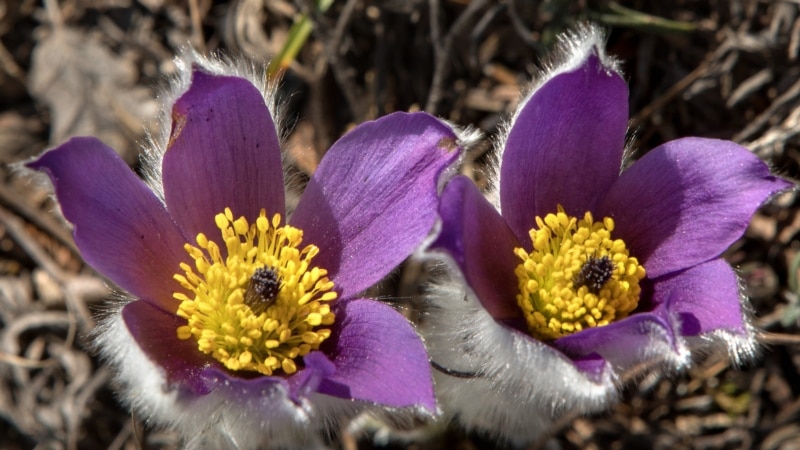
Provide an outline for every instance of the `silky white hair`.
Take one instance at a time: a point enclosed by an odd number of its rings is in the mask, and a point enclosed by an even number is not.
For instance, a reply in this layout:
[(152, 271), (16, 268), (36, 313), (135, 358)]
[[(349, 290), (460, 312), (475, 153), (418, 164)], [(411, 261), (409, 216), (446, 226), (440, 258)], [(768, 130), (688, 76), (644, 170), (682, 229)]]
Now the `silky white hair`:
[(431, 287), (426, 297), (428, 308), (422, 317), (420, 329), (426, 341), (433, 364), (437, 396), (446, 420), (456, 421), (465, 428), (481, 430), (507, 443), (522, 445), (532, 442), (548, 431), (556, 420), (571, 412), (578, 411), (585, 413), (600, 411), (618, 398), (613, 371), (605, 370), (600, 380), (591, 380), (564, 355), (543, 343), (532, 339), (496, 322), (486, 311), (461, 279), (452, 273)]

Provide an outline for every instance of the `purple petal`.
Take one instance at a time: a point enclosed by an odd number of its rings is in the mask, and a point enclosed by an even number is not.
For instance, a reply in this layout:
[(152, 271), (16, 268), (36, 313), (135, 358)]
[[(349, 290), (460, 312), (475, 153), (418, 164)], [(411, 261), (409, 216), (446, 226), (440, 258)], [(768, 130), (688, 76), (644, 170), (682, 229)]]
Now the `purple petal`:
[(653, 297), (665, 302), (670, 313), (678, 316), (681, 323), (681, 334), (689, 336), (704, 334), (717, 330), (725, 330), (741, 333), (745, 332), (740, 302), (739, 283), (734, 271), (724, 259), (715, 259), (684, 271), (656, 280)]
[(766, 165), (746, 149), (730, 141), (696, 138), (685, 138), (666, 143), (648, 153), (622, 174), (598, 208), (599, 216), (612, 216), (616, 224), (615, 236), (625, 240), (633, 255), (643, 263), (651, 279), (707, 261), (718, 256), (744, 233), (753, 213), (770, 195), (790, 186), (788, 182), (771, 175)]
[(521, 311), (516, 302), (516, 296), (519, 291), (517, 278), (514, 272), (521, 261), (513, 252), (515, 247), (521, 246), (495, 208), (484, 198), (471, 180), (462, 176), (455, 176), (446, 186), (442, 194), (438, 210), (442, 220), (441, 232), (430, 248), (445, 250), (452, 256), (466, 278), (467, 282), (490, 315), (499, 320), (521, 316)]
[(581, 360), (594, 354), (600, 356), (617, 369), (624, 370), (643, 363), (653, 363), (657, 361), (674, 360), (681, 358), (681, 348), (674, 330), (667, 317), (666, 311), (662, 308), (649, 313), (639, 313), (602, 327), (590, 328), (556, 340), (553, 345), (572, 358)]
[(219, 239), (220, 233), (214, 222), (214, 216), (230, 206), (235, 217), (243, 216), (253, 221), (264, 207), (269, 217), (276, 213), (284, 214), (284, 190), (279, 143), (273, 121), (262, 96), (258, 89), (245, 79), (211, 75), (196, 69), (193, 73), (191, 88), (174, 104), (172, 131), (168, 148), (163, 160), (163, 179), (165, 198), (170, 212), (177, 222), (193, 239), (201, 231), (212, 239)]
[(319, 392), (320, 386), (326, 378), (328, 378), (334, 374), (336, 370), (335, 364), (323, 353), (318, 351), (314, 351), (305, 356), (303, 360), (303, 364), (304, 368), (292, 376), (288, 378), (292, 400), (299, 403), (300, 397), (307, 397), (313, 393)]
[(177, 328), (186, 324), (186, 320), (162, 310), (145, 300), (139, 300), (128, 304), (122, 310), (123, 319), (131, 334), (144, 352), (152, 361), (163, 369), (169, 384), (186, 388), (196, 395), (205, 395), (213, 389), (209, 384), (204, 374), (204, 369), (220, 365), (209, 355), (205, 355), (197, 349), (197, 341), (193, 339), (182, 340), (177, 337)]
[(587, 54), (587, 59), (574, 70), (556, 75), (533, 92), (515, 118), (506, 143), (501, 166), (500, 188), (501, 212), (519, 240), (528, 246), (530, 240), (528, 232), (535, 224), (534, 218), (554, 212), (560, 203), (570, 215), (580, 216), (594, 208), (597, 202), (618, 177), (623, 153), (628, 116), (628, 92), (626, 84), (620, 75), (604, 66), (593, 50)]
[(50, 176), (63, 214), (74, 226), (74, 238), (86, 262), (122, 288), (135, 296), (151, 298), (162, 308), (171, 311), (178, 309), (172, 294), (181, 287), (171, 277), (179, 271), (179, 263), (188, 258), (183, 248), (184, 238), (157, 197), (111, 148), (94, 138), (74, 138), (59, 147), (42, 155), (39, 159), (28, 164), (30, 168), (44, 171)]
[(278, 397), (289, 400), (299, 405), (312, 394), (319, 392), (319, 388), (323, 381), (334, 373), (336, 369), (334, 364), (322, 352), (311, 352), (303, 360), (304, 367), (296, 373), (286, 377), (276, 376), (265, 376), (250, 372), (242, 372), (242, 376), (236, 376), (217, 365), (207, 366), (200, 371), (199, 376), (203, 387), (209, 391), (221, 388), (227, 389), (229, 394), (237, 401), (246, 401), (260, 398), (263, 403), (267, 403), (271, 397), (274, 401)]
[(650, 363), (667, 360), (682, 360), (682, 352), (679, 334), (683, 336), (696, 336), (719, 330), (725, 330), (740, 333), (744, 333), (739, 297), (738, 281), (731, 267), (723, 259), (716, 259), (670, 276), (655, 280), (652, 297), (653, 311), (635, 314), (606, 326), (588, 329), (556, 340), (553, 345), (575, 359), (580, 369), (591, 374), (591, 367), (584, 367), (587, 359), (597, 354), (615, 367), (623, 370), (642, 363)]
[(200, 370), (197, 378), (201, 380), (203, 388), (208, 391), (223, 390), (231, 401), (238, 403), (243, 407), (245, 403), (256, 404), (255, 409), (266, 419), (275, 408), (275, 402), (287, 399), (291, 396), (287, 393), (288, 387), (287, 380), (279, 377), (261, 376), (256, 375), (252, 378), (243, 378), (234, 376), (218, 366), (209, 366)]
[(428, 235), (436, 218), (437, 182), (442, 171), (456, 160), (459, 153), (455, 136), (450, 128), (426, 113), (396, 113), (359, 126), (336, 142), (323, 159), (307, 188), (291, 220), (292, 225), (304, 230), (304, 242), (317, 245), (321, 250), (313, 263), (327, 269), (341, 296), (347, 298), (361, 292), (381, 279), (403, 261)]
[(373, 300), (357, 299), (340, 302), (336, 310), (336, 323), (331, 340), (324, 345), (326, 352), (332, 357), (337, 371), (321, 383), (319, 391), (329, 395), (367, 401), (392, 407), (420, 406), (434, 412), (436, 408), (432, 377), (427, 354), (422, 342), (409, 322), (400, 314), (389, 306)]
[(613, 370), (605, 359), (596, 353), (590, 353), (572, 360), (578, 370), (585, 374), (591, 380), (599, 384), (608, 376), (609, 371)]

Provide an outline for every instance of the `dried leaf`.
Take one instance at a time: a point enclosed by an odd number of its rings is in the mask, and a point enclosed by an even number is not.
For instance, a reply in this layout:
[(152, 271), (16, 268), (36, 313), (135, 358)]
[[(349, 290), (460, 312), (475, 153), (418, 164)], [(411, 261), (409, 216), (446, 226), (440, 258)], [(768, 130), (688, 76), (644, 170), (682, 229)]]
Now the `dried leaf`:
[(138, 71), (131, 61), (114, 54), (97, 38), (79, 31), (65, 28), (56, 28), (35, 47), (29, 79), (29, 88), (34, 97), (50, 109), (52, 117), (51, 145), (57, 145), (73, 135), (95, 135), (115, 149), (130, 163), (136, 156), (133, 145), (144, 133), (143, 120), (155, 116), (156, 108), (152, 93), (146, 89), (135, 85)]

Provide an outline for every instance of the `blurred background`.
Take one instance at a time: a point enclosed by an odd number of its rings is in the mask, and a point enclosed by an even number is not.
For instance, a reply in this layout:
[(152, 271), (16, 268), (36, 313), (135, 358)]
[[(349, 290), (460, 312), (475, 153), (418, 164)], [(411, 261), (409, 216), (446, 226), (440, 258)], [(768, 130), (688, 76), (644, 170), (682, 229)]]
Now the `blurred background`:
[[(484, 163), (493, 150), (491, 141), (558, 33), (581, 21), (597, 21), (609, 30), (608, 53), (618, 56), (630, 85), (631, 132), (638, 155), (668, 140), (689, 135), (730, 139), (745, 145), (785, 177), (800, 179), (800, 4), (797, 0), (555, 1), (489, 0), (0, 0), (0, 283), (0, 449), (179, 449), (174, 434), (149, 428), (116, 401), (110, 372), (91, 351), (92, 331), (108, 292), (101, 277), (80, 260), (67, 226), (57, 216), (47, 193), (12, 166), (76, 135), (97, 135), (137, 169), (138, 150), (146, 132), (155, 130), (159, 88), (176, 69), (172, 58), (189, 44), (202, 52), (222, 52), (250, 59), (283, 79), (280, 89), (292, 128), (287, 141), (298, 172), (310, 174), (329, 145), (355, 124), (395, 111), (425, 110), (458, 124), (476, 126), (488, 137), (468, 152), (463, 171), (482, 184)], [(800, 201), (790, 192), (759, 211), (746, 235), (726, 255), (743, 276), (763, 335), (764, 350), (757, 362), (736, 370), (722, 355), (710, 355), (686, 373), (669, 380), (642, 379), (626, 387), (624, 402), (605, 415), (569, 418), (536, 446), (549, 449), (800, 449), (800, 286)], [(346, 431), (336, 448), (503, 448), (500, 443), (455, 429), (421, 430), (396, 434), (383, 440), (373, 427), (360, 427)], [(413, 297), (419, 286), (414, 266), (388, 283), (396, 298)]]

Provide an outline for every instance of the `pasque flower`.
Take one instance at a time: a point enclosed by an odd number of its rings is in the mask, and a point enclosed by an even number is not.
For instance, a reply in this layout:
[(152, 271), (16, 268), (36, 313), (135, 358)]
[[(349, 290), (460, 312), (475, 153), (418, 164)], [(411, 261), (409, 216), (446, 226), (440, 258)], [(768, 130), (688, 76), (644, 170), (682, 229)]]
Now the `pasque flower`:
[(755, 343), (736, 273), (720, 256), (743, 233), (757, 207), (790, 184), (771, 175), (765, 164), (743, 147), (729, 141), (686, 137), (656, 147), (623, 171), (628, 113), (628, 89), (615, 60), (604, 53), (602, 32), (587, 28), (563, 38), (557, 59), (521, 103), (500, 141), (498, 164), (494, 177), (497, 205), (486, 199), (469, 179), (458, 175), (448, 182), (440, 200), (441, 230), (430, 249), (448, 254), (461, 275), (432, 289), (425, 333), (433, 363), (438, 368), (437, 389), (443, 409), (469, 427), (479, 428), (519, 443), (536, 439), (554, 420), (568, 412), (600, 411), (615, 399), (625, 371), (642, 368), (676, 370), (689, 364), (692, 354), (723, 346), (737, 362), (754, 354)]
[(147, 421), (177, 429), (190, 447), (226, 448), (309, 447), (320, 444), (318, 435), (337, 431), (341, 420), (373, 404), (431, 414), (436, 411), (431, 374), (423, 343), (403, 316), (385, 304), (361, 297), (361, 293), (391, 272), (425, 239), (435, 221), (438, 179), (459, 154), (454, 135), (448, 127), (430, 115), (398, 113), (358, 126), (330, 147), (288, 219), (279, 135), (270, 110), (272, 100), (256, 78), (228, 64), (198, 59), (184, 67), (165, 132), (145, 173), (152, 174), (149, 187), (108, 147), (95, 138), (74, 138), (27, 165), (50, 176), (63, 214), (74, 227), (74, 238), (85, 260), (128, 294), (118, 309), (112, 310), (99, 336), (101, 351), (117, 369), (125, 398)]

